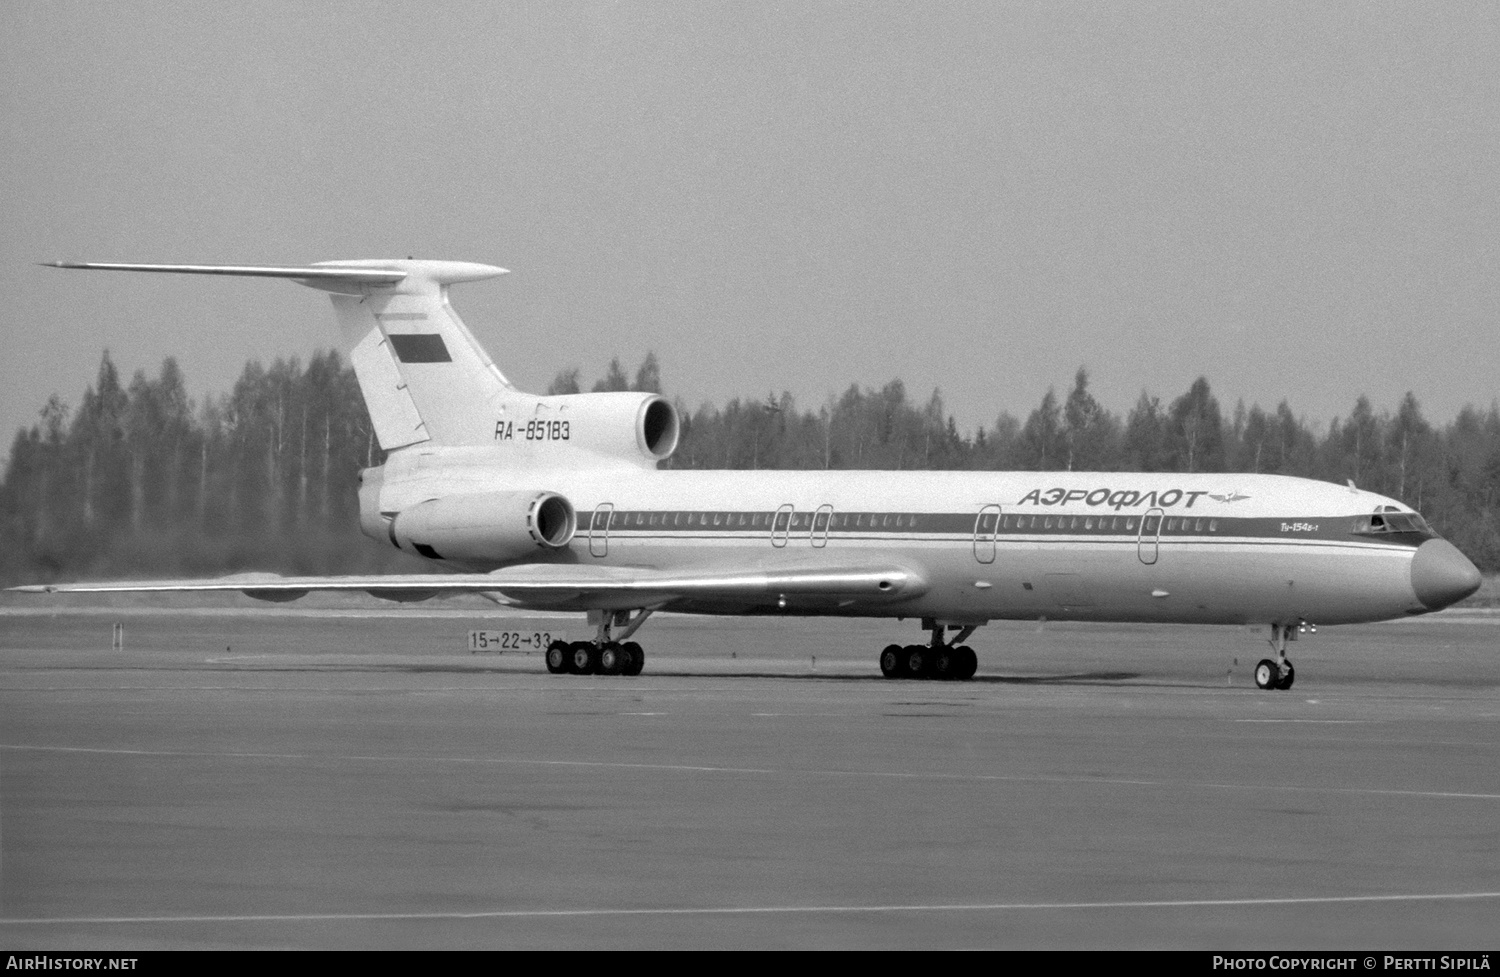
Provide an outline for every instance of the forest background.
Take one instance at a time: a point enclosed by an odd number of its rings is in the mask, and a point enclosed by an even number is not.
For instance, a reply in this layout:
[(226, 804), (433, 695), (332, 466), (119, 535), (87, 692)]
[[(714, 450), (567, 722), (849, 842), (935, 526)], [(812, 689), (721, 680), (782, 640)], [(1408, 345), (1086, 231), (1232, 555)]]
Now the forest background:
[[(358, 471), (382, 461), (353, 372), (336, 353), (247, 365), (231, 392), (192, 402), (176, 360), (167, 358), (154, 378), (141, 371), (124, 385), (106, 350), (97, 375), (75, 408), (54, 394), (12, 444), (0, 493), (0, 584), (145, 575), (205, 576), (253, 569), (298, 574), (422, 572), (432, 567), (358, 533)], [(1285, 399), (1269, 412), (1257, 405), (1221, 409), (1205, 377), (1168, 402), (1145, 391), (1123, 417), (1098, 403), (1089, 391), (1089, 374), (1080, 367), (1065, 397), (1050, 387), (1024, 421), (1007, 413), (972, 433), (960, 432), (937, 390), (924, 401), (911, 400), (899, 378), (878, 389), (853, 386), (815, 408), (803, 408), (788, 393), (691, 409), (676, 403), (684, 422), (680, 447), (664, 468), (1045, 470), (1281, 473), (1355, 485), (1409, 503), (1489, 574), (1500, 572), (1500, 407), (1467, 407), (1440, 429), (1429, 422), (1411, 392), (1393, 409), (1377, 409), (1363, 396), (1324, 429), (1297, 415)], [(585, 388), (579, 368), (560, 372), (547, 392), (639, 390), (663, 393), (658, 361), (649, 352), (631, 375), (616, 356), (601, 380)]]

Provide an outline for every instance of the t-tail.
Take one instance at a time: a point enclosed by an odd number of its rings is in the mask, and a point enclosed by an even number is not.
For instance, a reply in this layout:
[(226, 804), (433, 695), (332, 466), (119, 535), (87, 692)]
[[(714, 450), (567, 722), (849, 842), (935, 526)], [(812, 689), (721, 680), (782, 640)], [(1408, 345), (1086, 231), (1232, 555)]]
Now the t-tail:
[[(625, 393), (536, 396), (515, 389), (451, 307), (447, 290), (455, 283), (479, 281), (507, 274), (506, 269), (479, 263), (409, 259), (333, 261), (304, 266), (253, 266), (55, 262), (50, 267), (81, 269), (283, 278), (331, 293), (342, 337), (343, 350), (355, 370), (380, 448), (392, 453), (417, 445), (436, 447), (505, 447), (507, 463), (524, 466), (626, 463), (652, 467), (675, 450), (680, 425), (671, 405), (655, 394)], [(626, 443), (637, 450), (619, 451)]]

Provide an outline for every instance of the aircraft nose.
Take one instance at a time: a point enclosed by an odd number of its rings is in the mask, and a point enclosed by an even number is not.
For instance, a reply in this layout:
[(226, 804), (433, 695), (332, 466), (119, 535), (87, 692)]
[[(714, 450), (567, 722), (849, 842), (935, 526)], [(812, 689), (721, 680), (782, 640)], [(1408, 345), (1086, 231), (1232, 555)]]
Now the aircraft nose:
[(1430, 610), (1438, 610), (1464, 599), (1475, 592), (1481, 584), (1481, 575), (1472, 562), (1450, 543), (1442, 539), (1429, 539), (1419, 546), (1410, 568), (1411, 585), (1418, 599)]

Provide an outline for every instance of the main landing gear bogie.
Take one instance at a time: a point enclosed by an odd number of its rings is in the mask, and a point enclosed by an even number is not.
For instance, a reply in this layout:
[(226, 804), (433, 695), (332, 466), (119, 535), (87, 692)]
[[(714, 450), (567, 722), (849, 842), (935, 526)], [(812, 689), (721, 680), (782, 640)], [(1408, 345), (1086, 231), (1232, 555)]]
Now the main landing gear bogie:
[(891, 679), (969, 680), (976, 674), (978, 664), (977, 655), (969, 646), (960, 643), (973, 633), (975, 627), (965, 627), (950, 644), (942, 641), (945, 627), (929, 623), (932, 636), (931, 645), (889, 645), (882, 652), (879, 659), (882, 676)]
[(589, 621), (597, 627), (593, 641), (568, 642), (554, 641), (548, 646), (545, 656), (548, 671), (554, 674), (637, 676), (642, 673), (645, 655), (641, 645), (628, 639), (653, 613), (653, 609), (642, 609), (635, 611), (589, 611)]
[(569, 642), (555, 641), (547, 648), (546, 659), (547, 670), (554, 674), (639, 676), (644, 665), (644, 651), (637, 642), (610, 642), (600, 645), (590, 642)]

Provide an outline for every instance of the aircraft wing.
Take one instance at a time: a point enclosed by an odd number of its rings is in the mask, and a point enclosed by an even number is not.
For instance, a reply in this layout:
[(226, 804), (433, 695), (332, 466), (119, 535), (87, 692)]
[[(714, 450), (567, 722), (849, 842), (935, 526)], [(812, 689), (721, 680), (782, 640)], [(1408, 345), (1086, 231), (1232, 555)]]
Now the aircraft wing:
[(206, 580), (151, 580), (25, 585), (9, 590), (30, 593), (141, 593), (240, 592), (257, 599), (278, 602), (295, 600), (312, 591), (361, 592), (396, 601), (422, 600), (439, 594), (476, 593), (519, 607), (620, 610), (686, 604), (721, 603), (774, 606), (785, 600), (803, 603), (887, 602), (925, 593), (926, 583), (914, 570), (896, 565), (814, 565), (768, 570), (660, 570), (652, 568), (581, 566), (572, 563), (516, 566), (487, 573), (296, 577), (271, 574), (244, 574)]

